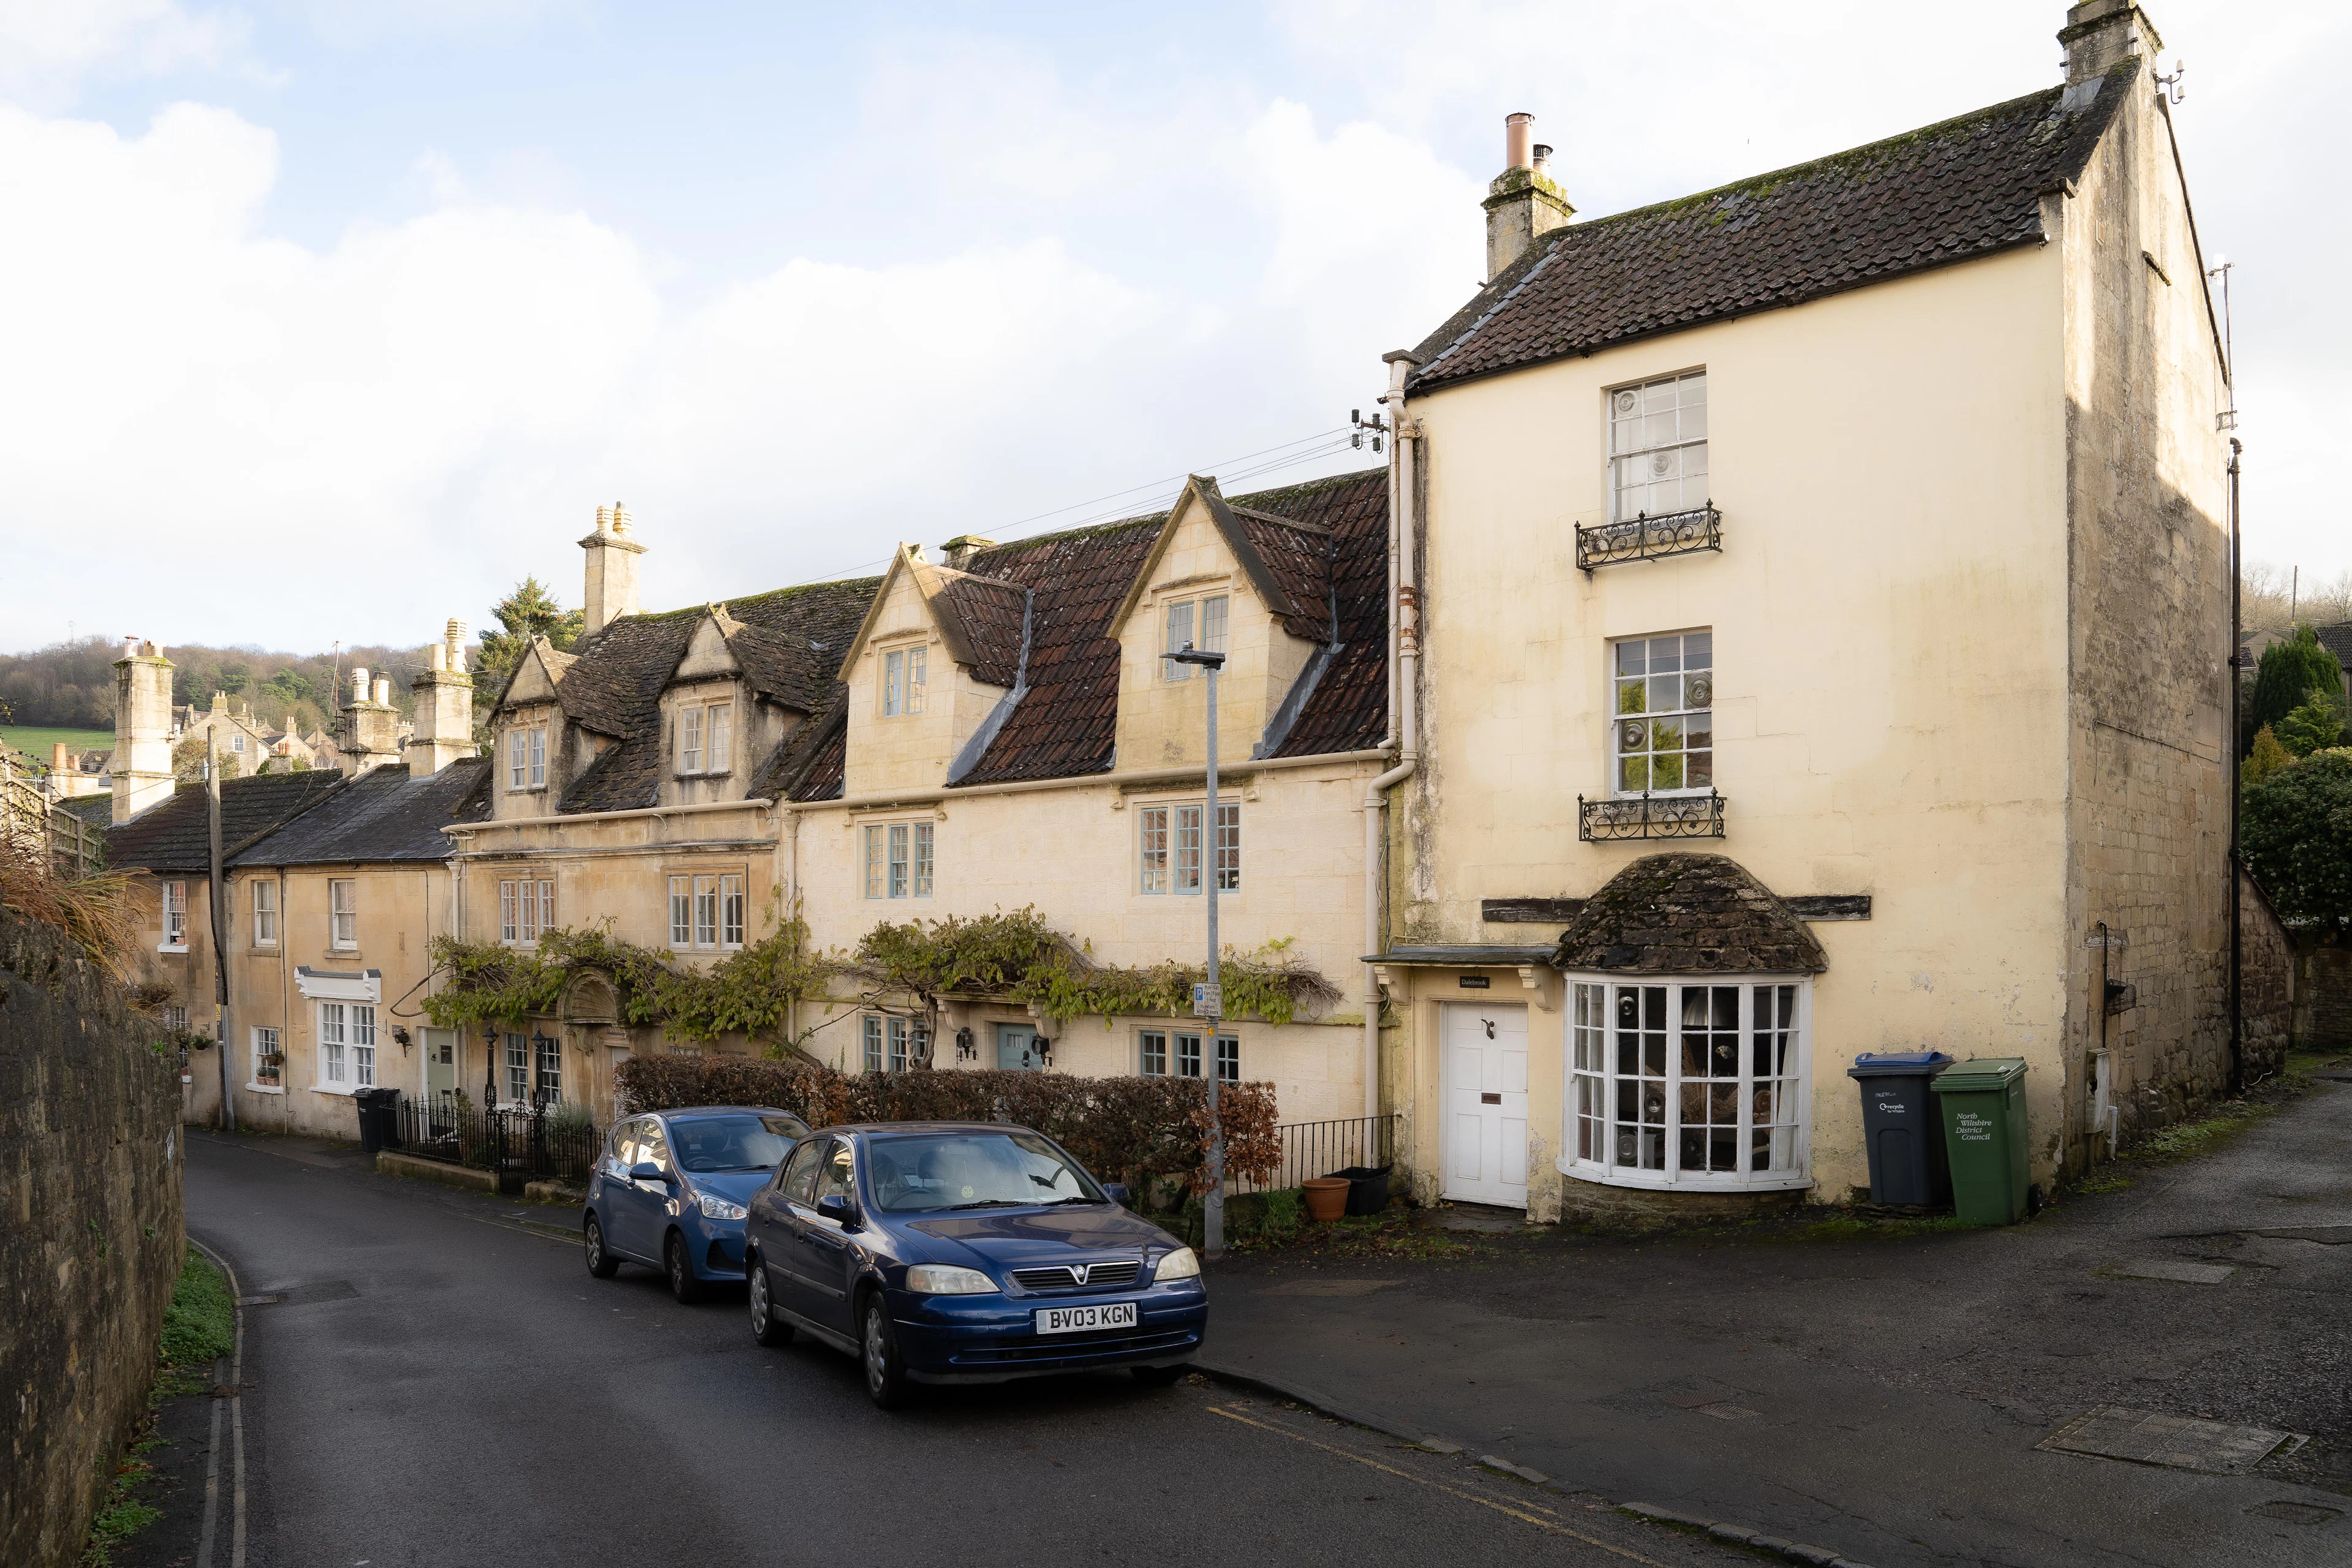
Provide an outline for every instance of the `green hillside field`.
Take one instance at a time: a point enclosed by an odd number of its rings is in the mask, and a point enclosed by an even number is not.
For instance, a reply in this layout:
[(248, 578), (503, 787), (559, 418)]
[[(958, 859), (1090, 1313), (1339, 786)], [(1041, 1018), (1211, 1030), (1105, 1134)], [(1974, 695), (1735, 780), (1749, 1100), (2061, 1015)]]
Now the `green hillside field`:
[(28, 726), (0, 726), (0, 743), (25, 754), (45, 767), (49, 762), (55, 743), (61, 741), (74, 751), (111, 750), (116, 740), (111, 731)]

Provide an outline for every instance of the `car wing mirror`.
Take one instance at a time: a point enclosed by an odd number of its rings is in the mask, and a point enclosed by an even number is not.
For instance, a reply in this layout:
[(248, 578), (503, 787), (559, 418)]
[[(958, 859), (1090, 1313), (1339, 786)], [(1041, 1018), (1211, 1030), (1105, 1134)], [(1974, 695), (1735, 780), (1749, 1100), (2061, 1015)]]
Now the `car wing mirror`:
[(830, 1194), (819, 1197), (815, 1204), (815, 1210), (819, 1216), (834, 1221), (845, 1228), (855, 1228), (857, 1223), (856, 1209), (849, 1197), (840, 1194)]
[(1122, 1183), (1107, 1183), (1102, 1184), (1102, 1190), (1108, 1200), (1122, 1207), (1129, 1206), (1130, 1192), (1129, 1186)]
[(630, 1168), (629, 1176), (632, 1181), (667, 1182), (667, 1178), (662, 1168), (649, 1162), (639, 1162)]

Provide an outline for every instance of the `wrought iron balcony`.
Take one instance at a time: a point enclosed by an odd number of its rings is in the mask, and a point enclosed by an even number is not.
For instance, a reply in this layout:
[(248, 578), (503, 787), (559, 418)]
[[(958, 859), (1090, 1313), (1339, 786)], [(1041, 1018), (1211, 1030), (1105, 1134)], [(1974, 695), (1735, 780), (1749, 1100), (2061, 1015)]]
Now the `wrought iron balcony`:
[(1711, 791), (1705, 795), (1643, 795), (1591, 799), (1580, 795), (1580, 837), (1586, 841), (1724, 837), (1724, 797)]
[(1602, 565), (1721, 549), (1722, 513), (1710, 503), (1703, 508), (1576, 529), (1578, 566), (1589, 574)]

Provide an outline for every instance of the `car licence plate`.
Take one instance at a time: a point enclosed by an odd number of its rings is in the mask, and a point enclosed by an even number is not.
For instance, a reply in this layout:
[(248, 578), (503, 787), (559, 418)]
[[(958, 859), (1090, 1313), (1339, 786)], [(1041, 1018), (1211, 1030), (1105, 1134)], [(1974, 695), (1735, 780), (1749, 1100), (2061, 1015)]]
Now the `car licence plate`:
[(1132, 1328), (1138, 1325), (1138, 1304), (1130, 1301), (1107, 1304), (1081, 1305), (1041, 1309), (1034, 1310), (1034, 1331), (1040, 1335), (1067, 1333), (1117, 1328)]

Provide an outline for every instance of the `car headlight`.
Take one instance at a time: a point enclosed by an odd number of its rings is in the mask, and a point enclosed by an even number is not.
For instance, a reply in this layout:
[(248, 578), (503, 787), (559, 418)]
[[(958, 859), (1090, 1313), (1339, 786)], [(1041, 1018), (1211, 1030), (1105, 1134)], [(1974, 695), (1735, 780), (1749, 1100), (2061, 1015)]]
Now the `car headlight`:
[(908, 1269), (906, 1288), (914, 1292), (931, 1294), (977, 1294), (996, 1292), (999, 1287), (985, 1273), (973, 1268), (952, 1265), (919, 1264)]
[(697, 1201), (701, 1213), (707, 1219), (734, 1221), (743, 1220), (748, 1213), (745, 1207), (708, 1193), (698, 1194)]
[(1163, 1257), (1156, 1267), (1154, 1277), (1155, 1282), (1162, 1283), (1201, 1277), (1201, 1268), (1197, 1254), (1190, 1247), (1181, 1247)]

